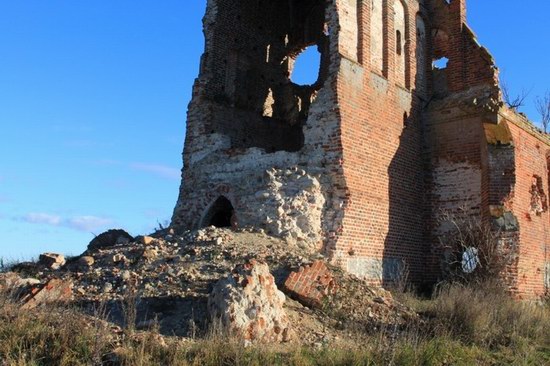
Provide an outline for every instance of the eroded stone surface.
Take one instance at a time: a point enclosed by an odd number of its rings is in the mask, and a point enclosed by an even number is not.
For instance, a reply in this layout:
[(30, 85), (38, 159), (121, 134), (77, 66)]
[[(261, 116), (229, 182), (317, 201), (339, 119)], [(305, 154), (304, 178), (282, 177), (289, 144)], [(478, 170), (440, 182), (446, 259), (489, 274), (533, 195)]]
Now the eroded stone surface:
[(285, 300), (285, 295), (278, 289), (266, 263), (252, 260), (246, 264), (237, 266), (229, 277), (221, 280), (215, 285), (208, 299), (208, 309), (210, 318), (214, 321), (220, 320), (221, 324), (230, 334), (238, 336), (247, 341), (289, 341), (290, 332), (288, 318), (283, 307)]

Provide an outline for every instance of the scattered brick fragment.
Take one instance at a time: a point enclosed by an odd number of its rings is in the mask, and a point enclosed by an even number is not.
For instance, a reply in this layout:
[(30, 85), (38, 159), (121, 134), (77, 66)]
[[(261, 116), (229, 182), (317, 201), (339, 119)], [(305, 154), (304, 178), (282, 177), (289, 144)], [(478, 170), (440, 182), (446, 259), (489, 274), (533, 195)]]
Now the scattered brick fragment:
[(310, 265), (301, 267), (299, 270), (290, 274), (284, 284), (284, 291), (304, 305), (312, 307), (321, 307), (325, 299), (335, 293), (337, 289), (336, 283), (331, 271), (323, 261), (317, 260)]

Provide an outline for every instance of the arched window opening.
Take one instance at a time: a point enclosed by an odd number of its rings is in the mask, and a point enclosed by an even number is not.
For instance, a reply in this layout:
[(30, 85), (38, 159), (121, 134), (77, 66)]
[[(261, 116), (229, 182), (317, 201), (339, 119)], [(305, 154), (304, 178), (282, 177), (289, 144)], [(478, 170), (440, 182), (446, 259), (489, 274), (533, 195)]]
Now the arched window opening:
[(372, 69), (382, 74), (384, 71), (384, 27), (383, 0), (371, 0), (370, 18), (370, 56)]
[(402, 40), (402, 36), (400, 30), (397, 30), (396, 33), (396, 52), (398, 56), (402, 55), (402, 47), (403, 49)]
[(220, 196), (210, 207), (207, 212), (202, 221), (202, 227), (213, 226), (220, 228), (232, 227), (232, 223), (234, 220), (234, 210), (233, 206), (229, 200), (225, 196)]
[(425, 23), (422, 17), (417, 13), (416, 20), (416, 72), (415, 83), (417, 92), (424, 94), (426, 92), (427, 78), (426, 72), (427, 68), (426, 43), (427, 45), (426, 28)]
[(395, 68), (396, 82), (403, 87), (407, 87), (407, 61), (405, 49), (405, 36), (407, 33), (407, 23), (406, 10), (405, 6), (401, 0), (395, 0), (393, 8), (394, 10), (394, 25), (396, 33), (395, 45), (396, 49), (395, 62)]

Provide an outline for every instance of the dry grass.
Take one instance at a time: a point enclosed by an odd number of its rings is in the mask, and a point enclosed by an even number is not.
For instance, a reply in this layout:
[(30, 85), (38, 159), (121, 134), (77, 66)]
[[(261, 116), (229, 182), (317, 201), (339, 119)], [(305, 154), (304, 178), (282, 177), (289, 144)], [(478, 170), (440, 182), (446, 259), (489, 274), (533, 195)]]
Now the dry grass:
[(436, 334), (446, 334), (463, 342), (490, 348), (501, 346), (514, 347), (529, 341), (546, 346), (550, 346), (550, 312), (544, 306), (512, 300), (505, 290), (493, 283), (488, 283), (483, 288), (455, 285), (443, 287), (431, 303), (429, 311), (433, 318), (433, 324)]
[(0, 361), (7, 365), (81, 365), (98, 364), (109, 346), (107, 324), (101, 320), (87, 317), (73, 310), (59, 308), (52, 311), (44, 309), (37, 311), (20, 311), (17, 305), (3, 296), (0, 302)]
[(455, 285), (441, 288), (432, 300), (423, 300), (409, 294), (397, 295), (426, 315), (426, 323), (404, 330), (386, 329), (375, 335), (366, 335), (356, 345), (338, 348), (327, 346), (315, 348), (292, 345), (251, 346), (247, 347), (215, 330), (205, 339), (185, 341), (176, 338), (163, 340), (154, 326), (148, 333), (137, 333), (129, 326), (124, 338), (114, 341), (102, 310), (94, 317), (83, 316), (78, 310), (58, 307), (22, 311), (5, 296), (0, 296), (0, 365), (144, 365), (384, 365), (441, 365), (550, 364), (550, 306), (537, 306), (515, 302), (499, 289), (488, 285), (483, 288)]

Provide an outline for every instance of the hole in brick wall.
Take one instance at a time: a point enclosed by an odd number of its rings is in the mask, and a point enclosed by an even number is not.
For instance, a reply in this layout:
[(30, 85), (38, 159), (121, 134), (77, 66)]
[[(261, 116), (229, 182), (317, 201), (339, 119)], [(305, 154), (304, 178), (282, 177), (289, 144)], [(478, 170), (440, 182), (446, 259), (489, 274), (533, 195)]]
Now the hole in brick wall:
[(225, 196), (220, 196), (209, 208), (206, 214), (203, 219), (202, 227), (210, 226), (214, 226), (220, 228), (231, 227), (234, 220), (235, 212), (233, 206), (229, 200)]
[(321, 56), (316, 45), (307, 47), (299, 54), (295, 57), (294, 66), (290, 78), (293, 83), (300, 85), (312, 85), (316, 83), (319, 77), (321, 60)]
[[(234, 151), (244, 152), (249, 148), (259, 148), (269, 153), (280, 151), (295, 152), (304, 148), (304, 127), (309, 117), (309, 110), (325, 80), (330, 59), (327, 55), (330, 31), (325, 18), (327, 2), (323, 0), (306, 0), (272, 1), (262, 0), (257, 7), (246, 1), (220, 2), (218, 21), (214, 27), (214, 53), (206, 71), (216, 76), (214, 81), (207, 86), (207, 94), (216, 105), (210, 123), (216, 132), (229, 137)], [(236, 14), (242, 14), (240, 21), (236, 23)], [(238, 46), (233, 42), (238, 38)]]
[(444, 57), (442, 57), (433, 61), (433, 68), (436, 69), (443, 69), (447, 68), (448, 62), (449, 61), (448, 58)]
[(532, 182), (530, 190), (531, 198), (531, 211), (535, 213), (538, 216), (547, 211), (548, 207), (547, 198), (543, 188), (543, 182), (541, 176), (533, 175)]

